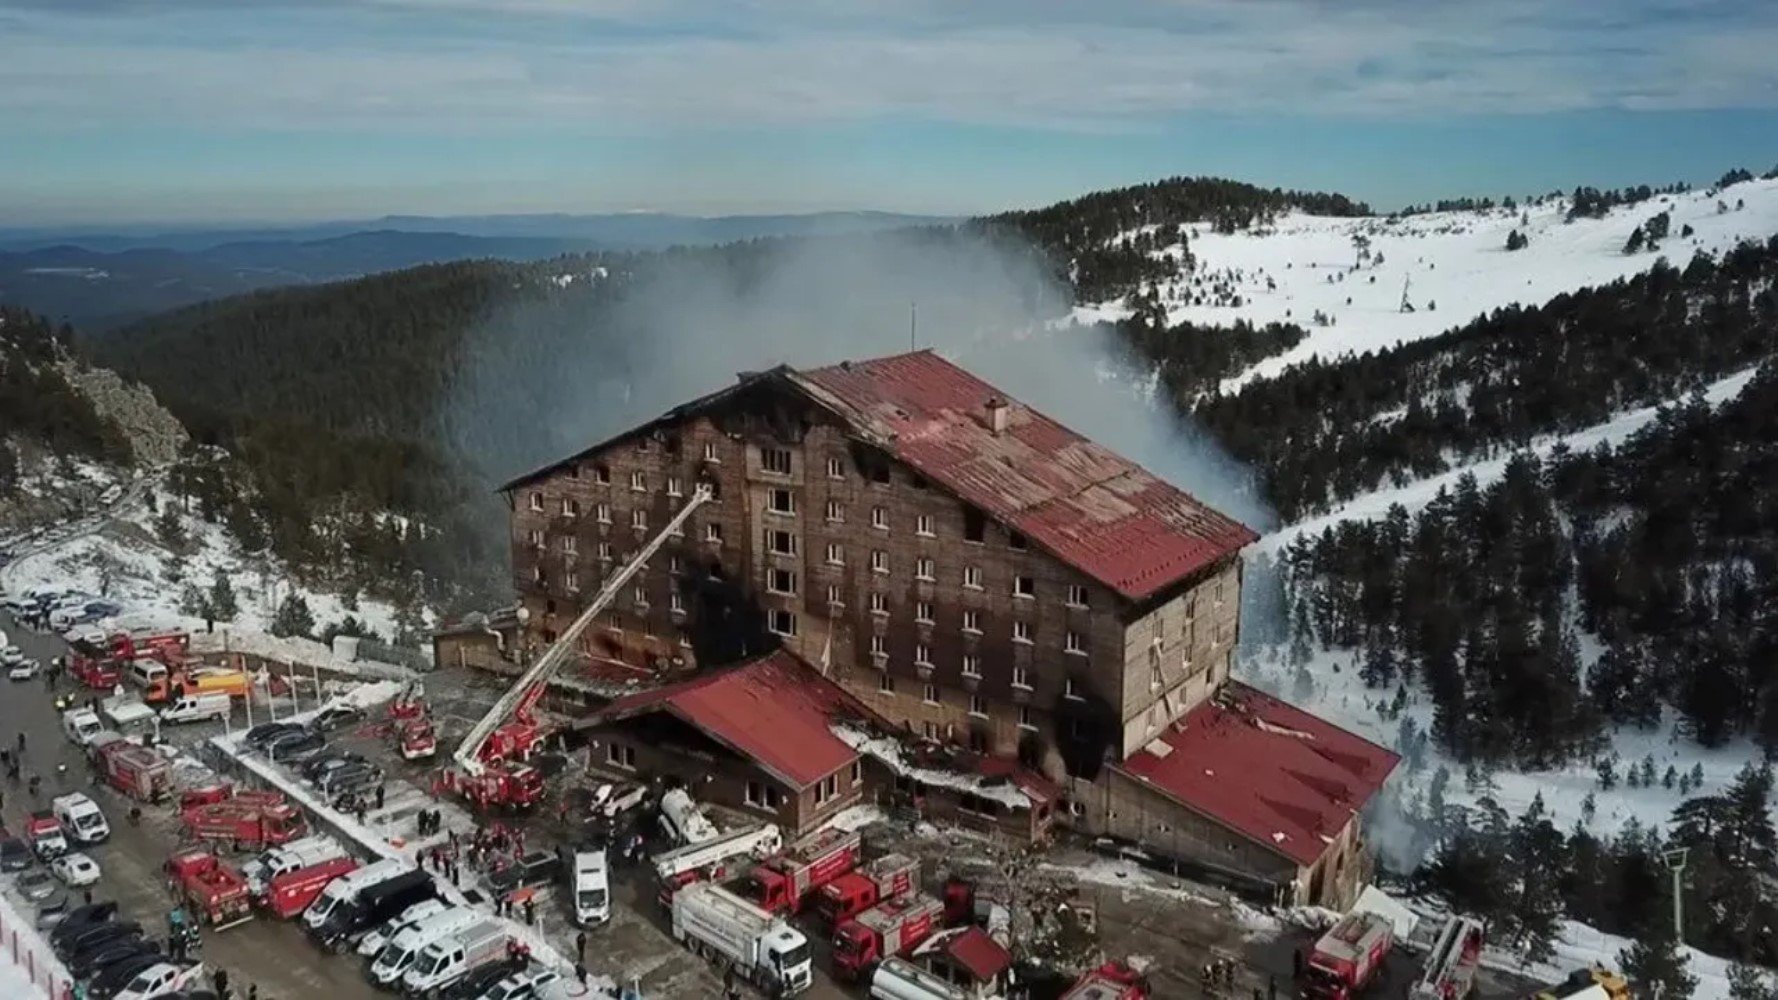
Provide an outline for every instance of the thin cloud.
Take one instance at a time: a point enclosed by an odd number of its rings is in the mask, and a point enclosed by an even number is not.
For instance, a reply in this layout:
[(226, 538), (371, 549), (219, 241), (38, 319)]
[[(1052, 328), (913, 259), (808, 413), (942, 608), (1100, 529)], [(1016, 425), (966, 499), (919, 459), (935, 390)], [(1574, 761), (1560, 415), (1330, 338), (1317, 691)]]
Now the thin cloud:
[(265, 0), (249, 5), (213, 0), (0, 0), (22, 28), (0, 45), (0, 120), (82, 126), (178, 120), (264, 128), (489, 128), (525, 123), (620, 131), (821, 124), (883, 118), (1062, 128), (1133, 128), (1194, 111), (1403, 117), (1637, 108), (1778, 107), (1778, 4), (1708, 0), (1635, 0), (1583, 18), (1568, 0), (1497, 0), (1487, 4), (1393, 0), (1111, 0), (1091, 5), (1043, 0), (806, 2), (685, 0)]

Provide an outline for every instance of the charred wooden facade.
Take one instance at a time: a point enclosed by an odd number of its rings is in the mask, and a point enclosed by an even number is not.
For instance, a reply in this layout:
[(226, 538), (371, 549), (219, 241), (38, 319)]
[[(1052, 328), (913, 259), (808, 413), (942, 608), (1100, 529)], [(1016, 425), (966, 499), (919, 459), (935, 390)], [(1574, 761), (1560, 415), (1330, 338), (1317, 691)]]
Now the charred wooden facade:
[[(1053, 774), (1094, 774), (1103, 760), (1123, 760), (1201, 702), (1227, 678), (1239, 624), (1240, 548), (1252, 534), (927, 352), (832, 368), (759, 373), (574, 457), (509, 484), (515, 587), (529, 613), (526, 643), (552, 641), (605, 576), (669, 519), (697, 483), (709, 483), (717, 494), (633, 583), (585, 641), (590, 655), (669, 670), (707, 660), (727, 662), (781, 643), (820, 668), (881, 716), (914, 732), (1020, 760)], [(1193, 544), (1162, 565), (1143, 565), (1144, 553), (1116, 549), (1155, 543), (1126, 529), (1133, 518), (1157, 523), (1155, 512), (1199, 530)]]

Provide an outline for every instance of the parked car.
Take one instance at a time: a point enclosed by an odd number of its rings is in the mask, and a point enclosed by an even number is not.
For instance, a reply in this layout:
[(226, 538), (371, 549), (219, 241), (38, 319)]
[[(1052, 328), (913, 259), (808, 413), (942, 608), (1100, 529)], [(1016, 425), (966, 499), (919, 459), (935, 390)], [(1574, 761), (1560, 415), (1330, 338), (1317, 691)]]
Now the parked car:
[(353, 706), (340, 705), (328, 707), (316, 715), (310, 723), (310, 728), (319, 732), (332, 732), (362, 722), (365, 716), (363, 710)]
[(140, 938), (121, 938), (107, 942), (103, 945), (71, 957), (66, 965), (70, 973), (77, 978), (87, 978), (120, 961), (141, 955), (158, 955), (159, 949), (154, 942)]
[(39, 661), (28, 657), (8, 665), (8, 678), (15, 681), (30, 680), (38, 675), (40, 666)]
[(249, 729), (243, 739), (243, 745), (250, 750), (263, 750), (267, 744), (281, 735), (302, 730), (301, 724), (285, 722), (271, 722), (257, 725)]
[(540, 966), (533, 966), (518, 972), (510, 973), (477, 995), (477, 1000), (525, 1000), (535, 995), (538, 990), (561, 979), (560, 973)]
[(7, 872), (23, 871), (33, 865), (34, 859), (31, 849), (21, 840), (0, 830), (0, 871)]
[(492, 987), (506, 976), (514, 972), (518, 965), (514, 962), (496, 962), (470, 972), (448, 987), (440, 995), (439, 1000), (473, 1000), (486, 990)]
[(328, 771), (316, 783), (318, 788), (324, 793), (331, 796), (359, 790), (373, 786), (382, 781), (383, 773), (381, 768), (368, 764), (354, 763)]
[(50, 944), (58, 951), (83, 930), (111, 921), (116, 915), (117, 905), (114, 900), (84, 905), (69, 912), (50, 934)]
[(73, 852), (57, 858), (51, 862), (51, 871), (68, 886), (77, 888), (92, 885), (100, 879), (101, 871), (97, 863), (83, 853)]
[(263, 750), (267, 758), (274, 761), (284, 763), (293, 763), (303, 761), (320, 753), (327, 747), (327, 737), (324, 733), (302, 730), (281, 735), (269, 742)]
[(77, 927), (72, 935), (61, 945), (60, 952), (68, 961), (76, 961), (80, 956), (94, 952), (112, 943), (141, 937), (141, 926), (133, 921), (108, 920), (91, 926)]
[(103, 968), (88, 985), (87, 996), (96, 1000), (105, 1000), (116, 995), (143, 971), (165, 961), (163, 956), (157, 952), (124, 959)]
[(35, 926), (40, 931), (50, 930), (59, 925), (68, 915), (70, 908), (70, 900), (67, 893), (59, 891), (54, 895), (36, 904), (36, 913)]
[(369, 764), (368, 760), (358, 753), (347, 751), (345, 752), (334, 752), (316, 756), (304, 762), (300, 769), (303, 776), (313, 783), (327, 772), (348, 764)]
[(22, 873), (15, 884), (15, 889), (27, 900), (33, 902), (45, 899), (55, 894), (59, 887), (55, 877), (43, 869), (31, 869)]
[(0, 664), (10, 667), (19, 663), (24, 659), (23, 651), (17, 645), (8, 645), (0, 648)]

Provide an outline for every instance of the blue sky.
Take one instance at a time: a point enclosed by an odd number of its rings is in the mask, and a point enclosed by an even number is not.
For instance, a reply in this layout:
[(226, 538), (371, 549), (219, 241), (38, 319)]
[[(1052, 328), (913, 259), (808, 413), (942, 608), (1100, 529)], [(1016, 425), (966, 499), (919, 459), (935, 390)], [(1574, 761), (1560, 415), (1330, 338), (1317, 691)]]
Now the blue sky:
[(1778, 2), (1750, 0), (883, 0), (0, 0), (0, 225), (313, 220), (383, 215), (656, 209), (706, 214), (856, 208), (961, 214), (1036, 203), (1171, 174), (1217, 174), (1274, 185), (1341, 190), (1385, 208), (1430, 198), (1684, 179), (1707, 182), (1729, 166), (1771, 169), (1778, 148)]

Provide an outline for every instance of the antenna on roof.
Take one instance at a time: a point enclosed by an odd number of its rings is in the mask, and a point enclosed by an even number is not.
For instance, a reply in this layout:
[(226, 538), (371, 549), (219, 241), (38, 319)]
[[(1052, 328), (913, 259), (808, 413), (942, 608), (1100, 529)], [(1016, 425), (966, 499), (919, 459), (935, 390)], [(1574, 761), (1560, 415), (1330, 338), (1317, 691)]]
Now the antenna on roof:
[(917, 350), (917, 302), (910, 301), (910, 339), (909, 344), (910, 352)]

